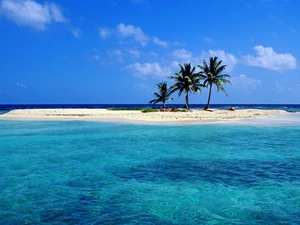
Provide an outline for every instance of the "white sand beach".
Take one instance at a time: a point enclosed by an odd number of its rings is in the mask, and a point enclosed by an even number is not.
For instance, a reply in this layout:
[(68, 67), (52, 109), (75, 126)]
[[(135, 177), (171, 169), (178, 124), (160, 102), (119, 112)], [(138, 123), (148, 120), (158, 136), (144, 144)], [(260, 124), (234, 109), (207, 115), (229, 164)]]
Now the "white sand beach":
[(21, 109), (19, 110), (13, 110), (5, 114), (0, 115), (0, 119), (5, 120), (78, 120), (96, 121), (109, 122), (134, 123), (166, 124), (199, 123), (206, 123), (219, 121), (238, 120), (248, 118), (261, 118), (286, 113), (284, 110), (271, 110), (249, 109), (237, 110), (233, 111), (227, 110), (217, 110), (207, 111), (200, 109), (196, 109), (186, 112), (155, 112), (143, 113), (138, 110), (119, 110), (95, 109)]

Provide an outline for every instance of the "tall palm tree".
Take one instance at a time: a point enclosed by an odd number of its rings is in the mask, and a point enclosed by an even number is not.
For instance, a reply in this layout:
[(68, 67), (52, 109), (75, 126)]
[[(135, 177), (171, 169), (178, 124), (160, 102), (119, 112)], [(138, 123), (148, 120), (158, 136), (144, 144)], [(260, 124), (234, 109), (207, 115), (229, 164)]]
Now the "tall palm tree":
[(157, 85), (159, 92), (153, 92), (153, 93), (157, 98), (150, 101), (149, 103), (154, 105), (159, 102), (162, 102), (163, 104), (163, 108), (166, 108), (166, 104), (165, 103), (167, 100), (172, 101), (173, 99), (174, 98), (170, 98), (171, 93), (171, 89), (167, 87), (167, 82), (161, 82), (157, 84)]
[(195, 67), (191, 67), (191, 63), (186, 63), (185, 62), (184, 67), (179, 64), (180, 68), (180, 71), (169, 78), (175, 80), (175, 82), (171, 87), (171, 93), (178, 91), (178, 96), (180, 96), (184, 91), (185, 99), (185, 107), (188, 111), (189, 107), (189, 92), (199, 92), (200, 94), (202, 85), (199, 81), (205, 77), (200, 74), (195, 72)]
[(203, 60), (203, 65), (197, 65), (200, 69), (200, 73), (205, 77), (203, 84), (206, 88), (207, 87), (209, 86), (209, 90), (208, 101), (204, 109), (207, 110), (209, 107), (211, 96), (212, 88), (213, 84), (217, 87), (217, 91), (222, 90), (228, 97), (227, 93), (222, 85), (227, 83), (231, 84), (231, 82), (225, 78), (230, 77), (230, 75), (226, 74), (222, 74), (222, 72), (226, 69), (227, 65), (220, 65), (222, 64), (222, 60), (218, 61), (218, 57), (216, 56), (214, 57), (210, 57), (210, 61), (208, 66), (205, 60)]

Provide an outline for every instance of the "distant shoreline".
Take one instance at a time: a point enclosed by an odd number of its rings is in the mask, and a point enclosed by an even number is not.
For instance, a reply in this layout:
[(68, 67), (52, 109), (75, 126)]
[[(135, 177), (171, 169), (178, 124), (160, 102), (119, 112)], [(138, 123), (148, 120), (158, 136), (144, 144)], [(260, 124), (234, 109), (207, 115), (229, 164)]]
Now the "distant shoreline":
[(249, 118), (258, 118), (287, 113), (283, 110), (273, 110), (251, 109), (244, 109), (232, 111), (230, 110), (223, 110), (215, 109), (211, 111), (207, 111), (200, 109), (192, 109), (191, 111), (183, 112), (157, 112), (143, 113), (139, 110), (116, 110), (118, 111), (103, 109), (87, 109), (81, 108), (79, 109), (22, 109), (12, 110), (4, 114), (0, 115), (0, 119), (5, 120), (20, 120), (35, 121), (39, 120), (44, 121), (50, 120), (67, 121), (73, 120), (86, 121), (96, 121), (109, 122), (130, 123), (157, 124), (180, 124), (207, 123), (219, 121), (234, 121)]
[[(0, 104), (0, 114), (3, 114), (12, 110), (21, 109), (98, 109), (119, 108), (126, 108), (130, 109), (137, 108), (139, 109), (144, 108), (152, 108), (152, 104), (123, 104), (120, 103), (116, 104)], [(211, 104), (210, 107), (212, 109), (223, 110), (232, 107), (236, 108), (237, 110), (246, 109), (251, 109), (274, 110), (283, 110), (289, 112), (300, 112), (300, 104), (231, 104), (228, 103), (224, 104)], [(190, 109), (194, 110), (197, 109), (204, 109), (205, 104), (189, 104)], [(184, 104), (178, 104), (168, 103), (166, 108), (182, 108)], [(161, 104), (157, 104), (153, 107), (160, 109), (162, 106)]]

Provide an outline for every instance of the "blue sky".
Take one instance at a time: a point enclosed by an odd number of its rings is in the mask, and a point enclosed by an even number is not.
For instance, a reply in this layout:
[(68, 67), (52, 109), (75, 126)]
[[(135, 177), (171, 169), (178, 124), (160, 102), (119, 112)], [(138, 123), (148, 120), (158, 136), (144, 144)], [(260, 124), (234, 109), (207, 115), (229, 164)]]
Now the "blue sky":
[[(72, 104), (147, 103), (154, 98), (153, 91), (157, 91), (156, 83), (167, 81), (169, 86), (173, 83), (168, 77), (179, 71), (179, 64), (190, 63), (195, 67), (211, 56), (218, 56), (227, 67), (225, 73), (230, 74), (232, 85), (225, 85), (228, 95), (213, 90), (211, 103), (224, 104), (252, 103), (289, 104), (300, 104), (300, 75), (299, 70), (300, 48), (300, 19), (299, 14), (300, 0), (174, 0), (170, 1), (152, 0), (90, 0), (63, 1), (23, 0), (0, 0), (0, 104)], [(209, 90), (203, 89), (201, 94), (190, 94), (190, 103), (205, 105)], [(184, 96), (179, 97), (174, 93), (174, 103), (184, 103)]]

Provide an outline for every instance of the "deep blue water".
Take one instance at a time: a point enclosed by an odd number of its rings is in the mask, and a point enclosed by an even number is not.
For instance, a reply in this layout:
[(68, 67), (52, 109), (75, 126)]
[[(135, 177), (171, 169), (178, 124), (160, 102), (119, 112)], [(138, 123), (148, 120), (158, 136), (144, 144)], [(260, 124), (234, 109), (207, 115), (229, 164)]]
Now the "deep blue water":
[(224, 124), (212, 125), (177, 126), (160, 126), (120, 124), (95, 122), (65, 121), (58, 122), (52, 121), (36, 122), (30, 121), (0, 121), (0, 224), (176, 224), (300, 224), (300, 126), (237, 126)]
[[(109, 108), (113, 107), (120, 108), (143, 108), (152, 107), (152, 104), (12, 104), (6, 105), (2, 104), (0, 107), (0, 112), (9, 111), (9, 110), (18, 109), (51, 108)], [(209, 108), (226, 109), (231, 107), (235, 107), (237, 109), (249, 109), (253, 108), (262, 109), (280, 109), (285, 110), (291, 112), (300, 112), (300, 104), (229, 104), (211, 104)], [(190, 104), (191, 109), (199, 108), (203, 108), (206, 106), (203, 104)], [(183, 107), (183, 104), (167, 104), (167, 107), (171, 108), (174, 107)], [(158, 103), (155, 107), (162, 107)]]

